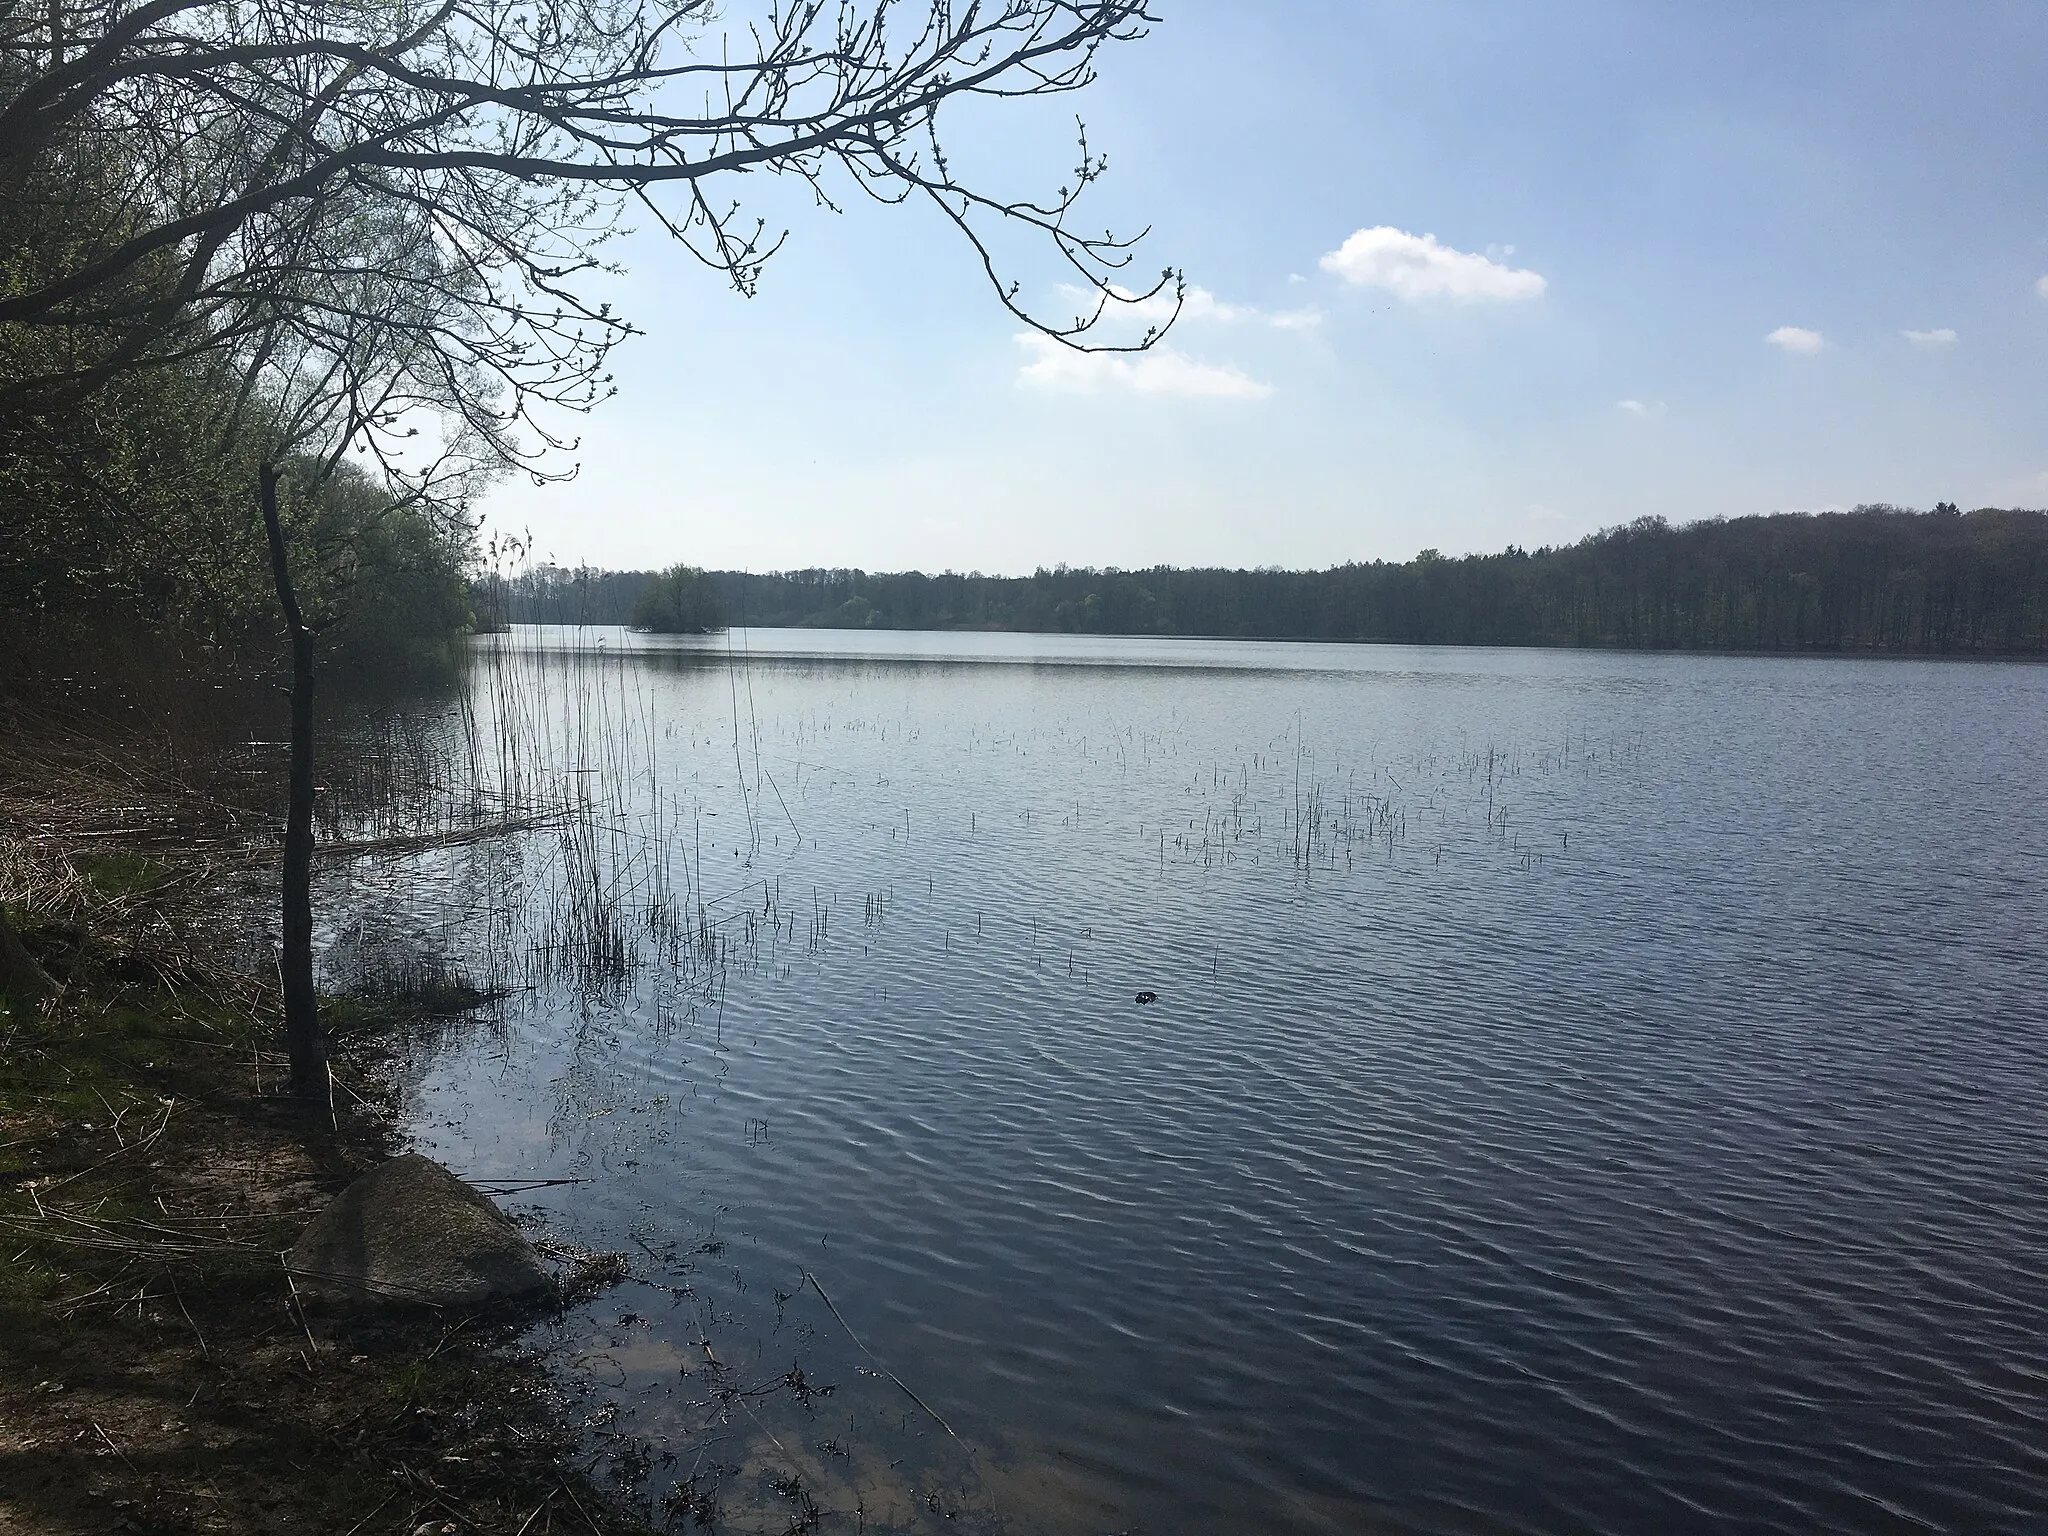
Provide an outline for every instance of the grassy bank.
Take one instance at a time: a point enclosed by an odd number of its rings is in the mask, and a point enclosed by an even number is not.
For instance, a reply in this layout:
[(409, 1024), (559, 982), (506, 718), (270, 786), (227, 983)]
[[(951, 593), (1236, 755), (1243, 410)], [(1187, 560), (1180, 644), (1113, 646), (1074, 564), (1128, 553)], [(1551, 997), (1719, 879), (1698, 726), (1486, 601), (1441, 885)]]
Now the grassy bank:
[(0, 771), (0, 887), (27, 947), (57, 985), (55, 996), (0, 995), (0, 1532), (626, 1532), (645, 1528), (597, 1488), (543, 1367), (505, 1329), (458, 1316), (361, 1323), (300, 1306), (279, 1258), (324, 1198), (395, 1147), (398, 1130), (388, 1068), (403, 1016), (333, 1002), (339, 1127), (310, 1132), (285, 1100), (274, 991), (245, 962), (247, 913), (264, 911), (271, 871), (247, 848), (264, 809), (155, 743), (54, 726), (23, 736)]

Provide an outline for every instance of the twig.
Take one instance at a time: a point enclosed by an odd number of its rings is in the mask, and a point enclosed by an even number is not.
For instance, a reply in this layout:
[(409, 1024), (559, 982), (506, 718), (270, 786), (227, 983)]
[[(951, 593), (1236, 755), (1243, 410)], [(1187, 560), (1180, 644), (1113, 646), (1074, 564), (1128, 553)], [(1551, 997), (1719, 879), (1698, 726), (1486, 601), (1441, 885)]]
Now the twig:
[[(541, 1502), (528, 1515), (513, 1536), (524, 1536), (535, 1520), (540, 1517), (554, 1497), (557, 1490), (550, 1490)], [(355, 1536), (352, 1531), (348, 1536)]]
[(432, 1361), (453, 1337), (475, 1320), (475, 1315), (461, 1319), (443, 1333), (432, 1350), (424, 1357), (424, 1361)]
[(319, 1354), (319, 1348), (313, 1336), (289, 1266), (287, 1253), (279, 1253), (280, 1267), (286, 1278), (292, 1305), (315, 1359)]
[(144, 1138), (121, 1147), (101, 1161), (53, 1182), (50, 1187), (57, 1188), (105, 1167), (128, 1151), (147, 1148), (163, 1134), (176, 1102), (175, 1097), (167, 1101), (163, 1117), (156, 1128)]
[(219, 1239), (204, 1243), (150, 1243), (121, 1237), (80, 1219), (57, 1213), (61, 1218), (85, 1227), (93, 1236), (84, 1236), (41, 1229), (32, 1224), (0, 1217), (0, 1230), (42, 1242), (97, 1249), (143, 1257), (162, 1258), (169, 1255), (193, 1257), (230, 1251), (262, 1250), (255, 1245)]
[(125, 1149), (126, 1144), (121, 1132), (121, 1122), (127, 1111), (116, 1111), (103, 1093), (96, 1086), (93, 1091), (111, 1118), (110, 1128), (115, 1136), (118, 1148)]
[(390, 1492), (343, 1536), (355, 1536), (366, 1527), (373, 1518), (397, 1496), (397, 1491)]
[(210, 1362), (210, 1352), (202, 1333), (182, 1299), (182, 1295), (176, 1282), (175, 1275), (167, 1269), (166, 1274), (182, 1314), (194, 1333), (202, 1353), (202, 1358)]
[(958, 1436), (945, 1419), (932, 1408), (892, 1371), (865, 1345), (847, 1322), (813, 1273), (805, 1269), (804, 1277), (817, 1292), (850, 1338), (865, 1355), (951, 1437), (957, 1440)]
[(372, 1108), (371, 1102), (339, 1076), (330, 1072), (330, 1086), (338, 1087), (347, 1093), (361, 1106)]
[(100, 1438), (133, 1474), (140, 1477), (140, 1472), (115, 1443), (103, 1428), (95, 1421), (89, 1420), (91, 1426)]
[(111, 1289), (125, 1279), (132, 1271), (132, 1267), (124, 1269), (111, 1279), (81, 1295), (52, 1304), (52, 1310), (60, 1312), (67, 1316), (74, 1310), (85, 1302)]
[[(410, 853), (465, 845), (546, 827), (554, 818), (544, 813), (511, 817), (499, 822), (435, 833), (409, 834), (358, 840), (339, 840), (316, 843), (314, 851), (318, 857), (358, 857), (379, 854)], [(253, 850), (268, 853), (269, 849)]]
[(471, 1177), (467, 1181), (482, 1192), (497, 1194), (519, 1193), (536, 1189), (596, 1182), (592, 1178), (580, 1177), (528, 1180), (492, 1180), (480, 1177)]
[(591, 1517), (581, 1504), (574, 1491), (564, 1483), (558, 1485), (561, 1492), (565, 1493), (584, 1520), (589, 1529), (598, 1536), (603, 1536), (602, 1528)]

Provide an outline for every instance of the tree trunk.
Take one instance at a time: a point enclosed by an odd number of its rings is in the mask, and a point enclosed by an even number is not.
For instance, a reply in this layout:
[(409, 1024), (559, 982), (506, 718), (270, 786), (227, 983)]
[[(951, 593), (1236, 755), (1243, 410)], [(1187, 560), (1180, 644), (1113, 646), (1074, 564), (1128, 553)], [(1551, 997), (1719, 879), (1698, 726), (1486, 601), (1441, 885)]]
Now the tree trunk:
[(51, 995), (56, 990), (53, 981), (24, 946), (8, 915), (5, 906), (0, 904), (0, 992), (11, 992), (19, 998), (37, 999)]
[(285, 539), (277, 508), (277, 470), (267, 463), (259, 471), (261, 505), (275, 584), (289, 639), (292, 660), (289, 788), (281, 896), (282, 944), (280, 967), (292, 1094), (299, 1104), (331, 1126), (333, 1119), (331, 1089), (324, 1038), (318, 1016), (312, 964), (312, 921), (310, 884), (313, 838), (314, 767), (313, 762), (313, 635), (305, 625), (289, 570)]

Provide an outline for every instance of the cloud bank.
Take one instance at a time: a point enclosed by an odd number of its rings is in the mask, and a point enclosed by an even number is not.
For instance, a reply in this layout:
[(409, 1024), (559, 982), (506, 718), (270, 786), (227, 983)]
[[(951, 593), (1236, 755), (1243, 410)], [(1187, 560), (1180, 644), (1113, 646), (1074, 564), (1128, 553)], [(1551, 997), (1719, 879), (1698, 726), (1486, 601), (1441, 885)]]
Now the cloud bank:
[(1273, 387), (1230, 366), (1203, 363), (1164, 343), (1142, 353), (1081, 353), (1037, 333), (1022, 333), (1015, 338), (1029, 356), (1018, 375), (1018, 383), (1050, 393), (1091, 395), (1114, 394), (1164, 397), (1254, 400), (1271, 396)]
[(1338, 249), (1321, 257), (1319, 267), (1352, 285), (1385, 289), (1410, 302), (1441, 298), (1460, 303), (1527, 300), (1545, 292), (1548, 282), (1535, 271), (1510, 268), (1483, 255), (1460, 251), (1440, 243), (1433, 234), (1416, 235), (1388, 225), (1354, 231)]
[(1782, 326), (1769, 333), (1764, 339), (1766, 343), (1780, 348), (1790, 354), (1808, 356), (1819, 353), (1826, 345), (1823, 335), (1814, 330), (1793, 326)]

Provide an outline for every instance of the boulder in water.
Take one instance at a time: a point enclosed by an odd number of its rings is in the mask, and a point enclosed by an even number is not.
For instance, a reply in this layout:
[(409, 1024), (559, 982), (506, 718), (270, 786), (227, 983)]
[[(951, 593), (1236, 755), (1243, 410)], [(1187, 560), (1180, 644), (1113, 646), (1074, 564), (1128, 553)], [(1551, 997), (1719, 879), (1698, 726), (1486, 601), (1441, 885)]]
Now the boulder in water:
[(411, 1304), (465, 1310), (547, 1303), (556, 1299), (556, 1285), (535, 1251), (491, 1201), (438, 1163), (417, 1154), (406, 1154), (380, 1165), (345, 1188), (305, 1230), (286, 1261), (297, 1286), (327, 1300), (356, 1304)]

